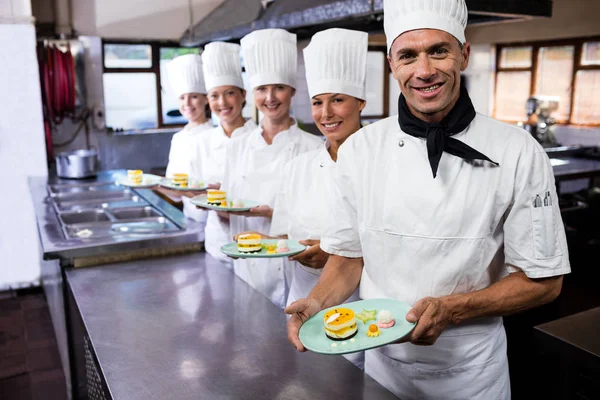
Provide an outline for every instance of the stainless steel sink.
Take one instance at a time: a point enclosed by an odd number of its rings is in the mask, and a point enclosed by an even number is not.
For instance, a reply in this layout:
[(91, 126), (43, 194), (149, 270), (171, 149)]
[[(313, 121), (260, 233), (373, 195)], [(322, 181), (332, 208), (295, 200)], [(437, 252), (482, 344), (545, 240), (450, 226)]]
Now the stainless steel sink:
[(151, 207), (147, 206), (148, 207), (136, 207), (122, 208), (111, 210), (111, 214), (118, 220), (135, 219), (156, 217), (161, 215)]
[(97, 238), (130, 238), (142, 235), (157, 235), (180, 230), (180, 227), (167, 218), (131, 189), (109, 183), (94, 183), (57, 184), (48, 186), (49, 197), (58, 216), (65, 236), (70, 239), (78, 239), (93, 240)]
[(122, 237), (129, 237), (159, 234), (173, 232), (180, 229), (170, 221), (163, 217), (156, 217), (142, 221), (120, 222), (110, 222), (112, 221), (85, 223), (70, 225), (66, 226), (66, 237), (74, 239), (89, 239), (113, 237), (117, 238)]
[(79, 211), (59, 214), (59, 218), (61, 219), (64, 224), (69, 225), (81, 223), (95, 222), (102, 221), (109, 221), (110, 219), (103, 210), (91, 210), (89, 211)]

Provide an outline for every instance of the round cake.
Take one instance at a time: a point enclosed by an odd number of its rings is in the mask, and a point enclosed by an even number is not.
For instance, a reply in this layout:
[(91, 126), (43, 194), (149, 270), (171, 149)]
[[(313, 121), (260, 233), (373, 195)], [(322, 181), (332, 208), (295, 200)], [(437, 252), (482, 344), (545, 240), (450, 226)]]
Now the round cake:
[(142, 183), (143, 175), (143, 171), (141, 170), (127, 170), (127, 173), (128, 179), (131, 183), (136, 184), (140, 184)]
[(214, 189), (211, 189), (207, 190), (207, 203), (213, 205), (222, 205), (222, 203), (226, 202), (226, 193), (227, 192)]
[(237, 244), (238, 251), (242, 253), (251, 253), (260, 252), (262, 248), (261, 236), (257, 234), (243, 234), (238, 237)]
[(333, 340), (343, 340), (351, 338), (357, 334), (357, 325), (354, 312), (353, 310), (346, 308), (334, 308), (325, 313), (324, 318), (325, 333), (327, 337)]
[(174, 173), (172, 179), (172, 185), (177, 187), (181, 187), (184, 188), (188, 186), (188, 175), (184, 173)]

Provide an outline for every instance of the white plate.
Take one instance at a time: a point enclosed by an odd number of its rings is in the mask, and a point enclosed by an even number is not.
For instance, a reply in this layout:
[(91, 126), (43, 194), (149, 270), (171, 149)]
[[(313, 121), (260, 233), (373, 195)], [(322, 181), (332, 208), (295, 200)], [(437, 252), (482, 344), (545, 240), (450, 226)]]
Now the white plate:
[(156, 175), (150, 174), (143, 174), (142, 178), (142, 182), (139, 184), (134, 183), (128, 179), (127, 175), (119, 176), (116, 181), (117, 184), (133, 188), (147, 188), (152, 187), (158, 185), (162, 177)]
[(176, 186), (172, 184), (172, 179), (170, 178), (162, 178), (159, 183), (161, 187), (162, 186), (169, 189), (179, 191), (200, 191), (205, 190), (209, 187), (203, 182), (200, 182), (200, 185), (196, 187), (184, 187)]
[[(243, 207), (236, 207), (238, 208), (230, 207), (225, 207), (209, 204), (208, 204), (206, 195), (200, 195), (192, 198), (190, 201), (193, 204), (200, 207), (217, 211), (234, 212), (243, 212), (248, 211), (252, 208), (259, 206), (260, 204), (256, 202), (247, 200), (242, 200), (244, 205)], [(226, 200), (228, 205), (232, 204), (231, 203), (232, 199), (228, 198)]]

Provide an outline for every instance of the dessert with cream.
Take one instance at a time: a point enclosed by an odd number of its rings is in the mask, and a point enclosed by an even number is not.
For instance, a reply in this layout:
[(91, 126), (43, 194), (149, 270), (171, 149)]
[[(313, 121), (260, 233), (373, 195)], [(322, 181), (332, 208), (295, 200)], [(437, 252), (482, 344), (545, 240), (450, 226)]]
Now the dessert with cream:
[(231, 203), (232, 208), (243, 208), (244, 206), (244, 204), (242, 200), (238, 199), (234, 199)]
[(281, 253), (289, 251), (288, 243), (287, 240), (283, 239), (280, 239), (277, 243), (277, 247), (276, 249), (277, 253)]
[(332, 309), (325, 313), (324, 318), (325, 332), (327, 337), (333, 340), (344, 340), (353, 337), (357, 332), (357, 325), (353, 309), (343, 308), (338, 308)]
[(137, 185), (142, 183), (143, 175), (143, 171), (141, 170), (127, 170), (127, 174), (129, 182), (130, 182)]
[(261, 236), (257, 234), (243, 234), (238, 237), (237, 242), (237, 247), (239, 252), (244, 253), (251, 253), (260, 252), (262, 248), (261, 240)]
[(395, 323), (395, 319), (393, 317), (391, 312), (387, 310), (381, 310), (378, 315), (378, 322), (377, 324), (379, 327), (384, 329), (393, 327)]
[(210, 189), (208, 190), (207, 191), (207, 203), (212, 205), (223, 206), (227, 207), (226, 192), (224, 191), (214, 189)]
[(177, 187), (186, 188), (188, 185), (188, 175), (184, 173), (174, 173), (172, 179), (172, 185)]
[(375, 324), (371, 324), (368, 329), (366, 333), (368, 337), (375, 337), (379, 336), (381, 332), (380, 333), (379, 327)]

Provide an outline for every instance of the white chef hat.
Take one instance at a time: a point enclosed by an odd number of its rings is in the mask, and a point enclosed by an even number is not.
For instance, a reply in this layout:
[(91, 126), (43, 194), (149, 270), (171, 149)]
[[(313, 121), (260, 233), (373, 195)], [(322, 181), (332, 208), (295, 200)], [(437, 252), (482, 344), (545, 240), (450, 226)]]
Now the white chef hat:
[(366, 80), (366, 60), (368, 48), (368, 34), (360, 31), (336, 28), (332, 28), (315, 34), (308, 45), (303, 51), (309, 95), (311, 98), (322, 93), (339, 93), (349, 95), (364, 100), (366, 96), (365, 84)]
[(288, 32), (282, 29), (266, 29), (254, 31), (241, 39), (241, 45), (247, 74), (252, 88), (263, 85), (274, 84), (285, 84), (295, 88), (296, 84), (297, 62), (297, 58), (296, 35)]
[(206, 94), (206, 92), (202, 66), (202, 61), (201, 56), (194, 54), (185, 54), (187, 55), (178, 56), (167, 64), (167, 69), (169, 81), (172, 89), (176, 97), (180, 96), (187, 93), (195, 93)]
[(207, 91), (220, 86), (234, 86), (244, 89), (241, 72), (240, 49), (240, 45), (231, 43), (219, 42), (213, 42), (206, 45), (202, 54), (203, 68)]
[(462, 43), (466, 42), (464, 31), (466, 27), (468, 18), (468, 11), (464, 0), (384, 0), (384, 29), (387, 40), (388, 52), (397, 37), (406, 32), (419, 29), (435, 29), (444, 31), (451, 34)]

